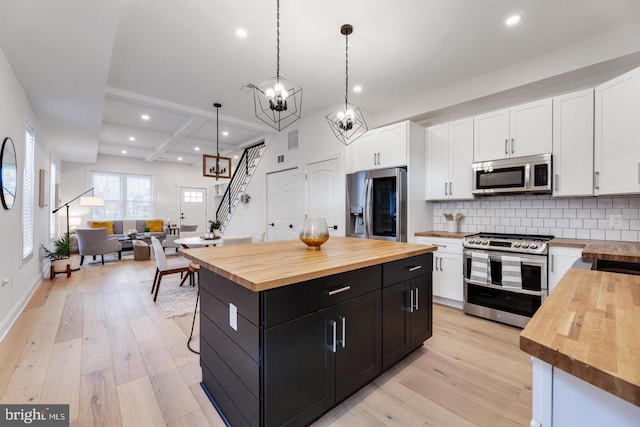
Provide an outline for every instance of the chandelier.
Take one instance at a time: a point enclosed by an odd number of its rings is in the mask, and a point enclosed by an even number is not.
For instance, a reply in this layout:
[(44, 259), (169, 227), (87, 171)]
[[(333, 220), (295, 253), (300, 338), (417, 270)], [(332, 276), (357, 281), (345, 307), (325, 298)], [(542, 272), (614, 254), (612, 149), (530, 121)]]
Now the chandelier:
[(280, 75), (280, 1), (277, 0), (276, 26), (277, 34), (276, 76), (261, 83), (253, 86), (255, 113), (256, 117), (275, 129), (279, 131), (287, 127), (301, 117), (302, 92), (302, 88), (286, 79)]
[(368, 129), (360, 108), (348, 102), (348, 37), (353, 31), (353, 26), (349, 24), (341, 25), (340, 33), (345, 36), (345, 68), (346, 72), (345, 87), (345, 97), (344, 108), (340, 107), (340, 109), (326, 116), (326, 118), (334, 134), (343, 144), (348, 145), (364, 134)]

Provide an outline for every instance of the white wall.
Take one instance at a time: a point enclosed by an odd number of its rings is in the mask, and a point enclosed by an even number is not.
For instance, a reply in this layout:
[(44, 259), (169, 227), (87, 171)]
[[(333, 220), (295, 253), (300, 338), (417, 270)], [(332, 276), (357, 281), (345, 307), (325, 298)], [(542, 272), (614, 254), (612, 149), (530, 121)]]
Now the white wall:
[[(343, 159), (345, 147), (333, 134), (325, 117), (331, 110), (327, 110), (309, 116), (305, 116), (281, 132), (274, 135), (267, 141), (267, 147), (256, 171), (246, 190), (251, 197), (250, 203), (239, 205), (225, 233), (232, 235), (247, 235), (255, 231), (266, 231), (266, 174), (298, 167), (300, 171), (301, 181), (300, 186), (301, 220), (305, 214), (303, 203), (304, 197), (304, 165), (314, 161), (325, 159), (337, 154)], [(288, 133), (296, 129), (299, 131), (299, 145), (297, 149), (288, 150)], [(341, 188), (344, 188), (344, 165), (342, 165), (340, 176), (342, 180)], [(278, 164), (277, 160), (278, 155), (284, 155), (285, 162)], [(344, 236), (344, 221), (339, 226)], [(344, 193), (340, 199), (344, 205)]]
[[(202, 176), (202, 166), (194, 166), (160, 161), (152, 162), (121, 156), (111, 156), (99, 154), (96, 164), (87, 164), (63, 162), (61, 189), (61, 198), (63, 202), (67, 202), (90, 188), (89, 183), (89, 171), (103, 171), (123, 173), (135, 173), (153, 176), (154, 190), (153, 217), (165, 220), (170, 217), (172, 222), (179, 223), (180, 207), (180, 187), (189, 187), (206, 188), (208, 194), (207, 219), (213, 219), (219, 200), (213, 196), (213, 184), (227, 182), (227, 179), (221, 179), (217, 182), (214, 178)], [(70, 217), (81, 217), (84, 225), (89, 217), (90, 208), (80, 206), (79, 200), (70, 205)], [(63, 231), (65, 227), (64, 212), (62, 211), (60, 226)], [(204, 231), (200, 227), (198, 231)]]
[[(49, 244), (49, 207), (38, 207), (38, 186), (39, 168), (49, 170), (50, 158), (47, 148), (47, 134), (34, 115), (26, 95), (4, 53), (0, 49), (0, 113), (0, 136), (1, 140), (8, 136), (12, 137), (17, 153), (18, 171), (18, 194), (12, 210), (0, 209), (0, 221), (3, 243), (0, 247), (0, 338), (4, 335), (20, 312), (35, 288), (40, 282), (45, 267), (39, 260), (39, 248), (41, 244)], [(22, 195), (25, 136), (27, 120), (34, 127), (36, 143), (35, 149), (34, 194), (34, 255), (23, 263), (22, 258), (22, 209), (23, 199)], [(9, 283), (2, 285), (3, 278), (9, 279)]]

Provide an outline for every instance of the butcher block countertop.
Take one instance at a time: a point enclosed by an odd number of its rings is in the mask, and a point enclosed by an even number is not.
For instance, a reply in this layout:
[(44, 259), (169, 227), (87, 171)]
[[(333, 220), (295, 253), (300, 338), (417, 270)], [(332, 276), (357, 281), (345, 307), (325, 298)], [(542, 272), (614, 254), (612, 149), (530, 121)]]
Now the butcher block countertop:
[(416, 232), (413, 236), (426, 237), (452, 238), (461, 239), (465, 237), (474, 234), (478, 234), (474, 232), (457, 232), (435, 231), (426, 231), (424, 232)]
[(291, 240), (274, 242), (185, 249), (179, 250), (182, 255), (203, 267), (255, 292), (262, 291), (339, 273), (428, 253), (436, 250), (436, 246), (342, 237), (332, 237), (322, 246), (320, 251), (308, 251), (306, 245), (299, 240)]
[(520, 336), (520, 348), (529, 354), (640, 407), (640, 276), (576, 269), (571, 268), (564, 276), (522, 332)]
[(593, 244), (604, 244), (615, 243), (617, 242), (599, 240), (589, 239), (560, 238), (555, 238), (550, 240), (548, 244), (550, 246), (564, 247), (579, 248), (583, 248), (588, 245)]
[(582, 256), (591, 258), (618, 261), (635, 262), (640, 262), (640, 243), (628, 242), (612, 242), (610, 241), (605, 243), (591, 244), (585, 246), (582, 252)]

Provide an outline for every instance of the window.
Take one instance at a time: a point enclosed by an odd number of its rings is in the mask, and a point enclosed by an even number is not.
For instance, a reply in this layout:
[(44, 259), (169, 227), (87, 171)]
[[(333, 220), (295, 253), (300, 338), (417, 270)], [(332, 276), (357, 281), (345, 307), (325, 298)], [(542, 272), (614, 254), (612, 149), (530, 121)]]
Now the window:
[(33, 129), (28, 123), (26, 128), (25, 149), (25, 154), (23, 178), (23, 234), (22, 257), (23, 260), (30, 258), (33, 253), (33, 238), (34, 206), (34, 185), (33, 181), (34, 171), (34, 160), (35, 138)]
[(184, 202), (187, 203), (203, 203), (204, 199), (204, 193), (200, 191), (185, 191), (184, 194)]
[(152, 176), (93, 171), (90, 174), (90, 187), (95, 187), (93, 195), (105, 198), (105, 207), (91, 207), (91, 219), (144, 219), (153, 217)]
[(56, 181), (56, 167), (55, 163), (51, 162), (50, 165), (50, 187), (49, 192), (50, 198), (49, 202), (50, 224), (50, 236), (52, 239), (55, 238), (56, 230), (56, 214), (50, 213), (57, 208), (57, 203), (55, 191)]

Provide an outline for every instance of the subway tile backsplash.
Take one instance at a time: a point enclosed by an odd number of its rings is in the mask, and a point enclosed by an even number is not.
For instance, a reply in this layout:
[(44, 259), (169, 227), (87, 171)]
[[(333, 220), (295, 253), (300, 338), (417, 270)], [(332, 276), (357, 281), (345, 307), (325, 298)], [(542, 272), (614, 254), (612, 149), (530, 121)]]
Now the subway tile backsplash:
[[(458, 223), (458, 230), (462, 232), (486, 232), (552, 235), (556, 237), (621, 241), (640, 241), (640, 196), (556, 199), (548, 195), (517, 195), (485, 197), (469, 201), (435, 202), (433, 206), (434, 212), (434, 231), (447, 231), (447, 221), (443, 216), (443, 212), (462, 213), (465, 217)], [(619, 215), (623, 218), (619, 227), (610, 227), (610, 215)]]

